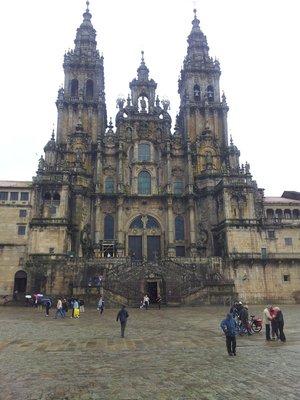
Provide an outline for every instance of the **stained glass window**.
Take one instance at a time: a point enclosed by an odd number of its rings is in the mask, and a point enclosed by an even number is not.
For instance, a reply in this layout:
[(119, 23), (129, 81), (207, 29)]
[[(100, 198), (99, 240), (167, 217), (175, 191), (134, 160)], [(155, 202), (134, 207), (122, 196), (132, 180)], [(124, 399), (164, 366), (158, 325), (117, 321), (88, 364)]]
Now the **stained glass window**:
[(143, 171), (139, 174), (138, 179), (138, 193), (142, 195), (147, 195), (151, 194), (151, 176), (147, 171)]

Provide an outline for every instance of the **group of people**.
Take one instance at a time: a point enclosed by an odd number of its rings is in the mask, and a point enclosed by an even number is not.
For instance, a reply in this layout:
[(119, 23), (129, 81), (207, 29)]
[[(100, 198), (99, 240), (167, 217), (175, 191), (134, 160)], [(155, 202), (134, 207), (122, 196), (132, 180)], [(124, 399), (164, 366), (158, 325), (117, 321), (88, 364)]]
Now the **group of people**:
[[(251, 328), (249, 321), (248, 306), (243, 304), (242, 302), (235, 302), (231, 308), (225, 319), (222, 320), (220, 326), (226, 337), (226, 347), (229, 356), (236, 356), (236, 338), (239, 321), (250, 336), (251, 334)], [(265, 326), (266, 341), (276, 340), (287, 341), (283, 330), (284, 324), (283, 314), (279, 307), (275, 307), (268, 305), (263, 312), (263, 318)]]
[[(71, 311), (71, 315), (70, 318), (79, 318), (81, 312), (84, 312), (84, 300), (79, 300), (76, 298), (70, 298), (69, 301), (65, 298), (63, 298), (59, 297), (56, 304), (56, 312), (54, 318), (57, 319), (58, 317), (65, 318), (69, 310)], [(46, 314), (45, 315), (46, 317), (49, 316), (49, 312), (52, 305), (51, 299), (47, 299), (45, 303)]]
[(284, 327), (284, 321), (283, 314), (279, 307), (274, 307), (271, 305), (269, 305), (264, 309), (263, 314), (263, 318), (265, 326), (266, 339), (267, 341), (274, 340), (279, 340), (285, 343), (286, 339), (283, 329)]

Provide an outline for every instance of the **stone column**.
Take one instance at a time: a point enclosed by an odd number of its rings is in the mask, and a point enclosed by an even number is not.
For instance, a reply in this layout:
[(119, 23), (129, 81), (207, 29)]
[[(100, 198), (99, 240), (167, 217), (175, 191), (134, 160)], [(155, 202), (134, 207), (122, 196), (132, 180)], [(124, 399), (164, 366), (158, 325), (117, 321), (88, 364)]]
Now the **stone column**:
[(121, 142), (119, 142), (118, 155), (118, 178), (117, 189), (118, 193), (122, 193), (124, 188), (123, 175), (123, 146)]
[(101, 179), (103, 175), (102, 166), (102, 149), (101, 142), (102, 141), (98, 140), (97, 147), (97, 151), (96, 168), (95, 175), (96, 188), (96, 192), (100, 192), (101, 190)]
[(100, 240), (103, 239), (101, 233), (103, 230), (103, 225), (102, 221), (103, 219), (101, 207), (101, 202), (98, 198), (95, 203), (95, 243), (99, 243)]
[(172, 177), (171, 160), (171, 156), (170, 141), (168, 141), (167, 144), (167, 192), (168, 194), (172, 193)]
[(223, 107), (223, 131), (224, 145), (227, 146), (228, 146), (228, 131), (227, 118), (227, 114), (228, 108)]
[(214, 110), (214, 133), (216, 138), (219, 138), (219, 134), (220, 134), (219, 130), (218, 117), (218, 110)]
[(188, 202), (189, 215), (190, 241), (190, 254), (191, 256), (195, 256), (196, 254), (196, 240), (195, 227), (196, 223), (195, 216), (195, 207), (193, 198), (190, 198)]
[(123, 218), (123, 205), (124, 201), (122, 197), (117, 199), (117, 238), (118, 246), (117, 251), (118, 257), (120, 257), (124, 256), (124, 248), (125, 250), (124, 241), (124, 237)]
[(174, 221), (173, 206), (173, 202), (171, 197), (170, 196), (167, 200), (167, 218), (168, 236), (167, 234), (168, 242), (168, 256), (171, 257), (175, 257), (175, 253), (174, 236)]
[(191, 194), (193, 193), (193, 169), (191, 153), (191, 145), (189, 140), (188, 139), (187, 146), (187, 160), (188, 164), (187, 168), (188, 176), (188, 193)]

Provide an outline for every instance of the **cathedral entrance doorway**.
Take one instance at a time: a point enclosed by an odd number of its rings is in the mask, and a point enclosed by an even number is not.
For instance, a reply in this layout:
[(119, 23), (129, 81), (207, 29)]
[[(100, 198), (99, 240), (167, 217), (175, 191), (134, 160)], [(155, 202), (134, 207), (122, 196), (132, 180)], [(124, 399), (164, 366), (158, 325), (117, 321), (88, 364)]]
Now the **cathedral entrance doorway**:
[(24, 293), (26, 292), (27, 282), (27, 273), (24, 271), (21, 270), (16, 272), (14, 282), (14, 292), (20, 293)]
[(149, 282), (148, 280), (147, 285), (147, 291), (146, 291), (150, 299), (150, 303), (156, 303), (156, 300), (158, 296), (158, 283), (157, 281), (153, 281)]
[(134, 219), (130, 225), (128, 235), (128, 253), (132, 258), (134, 260), (141, 260), (146, 259), (149, 261), (155, 261), (160, 258), (161, 250), (161, 229), (158, 221), (154, 218), (148, 215), (139, 216)]

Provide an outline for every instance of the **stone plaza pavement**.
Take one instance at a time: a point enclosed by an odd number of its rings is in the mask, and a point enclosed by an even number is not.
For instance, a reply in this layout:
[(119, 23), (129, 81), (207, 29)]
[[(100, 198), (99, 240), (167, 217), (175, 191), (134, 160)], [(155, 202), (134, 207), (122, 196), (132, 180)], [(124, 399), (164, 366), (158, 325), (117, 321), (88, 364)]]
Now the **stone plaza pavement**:
[[(96, 309), (89, 309), (77, 320), (68, 318), (61, 320), (51, 317), (45, 318), (43, 312), (30, 308), (0, 307), (0, 400), (95, 400), (102, 399), (123, 400), (154, 399), (158, 400), (247, 399), (263, 400), (300, 399), (300, 306), (281, 306), (285, 316), (287, 343), (265, 342), (263, 333), (238, 338), (238, 357), (228, 357), (225, 348), (225, 341), (220, 332), (219, 323), (228, 310), (223, 307), (201, 307), (152, 309), (148, 310), (128, 309), (130, 315), (124, 340), (120, 338), (119, 325), (115, 320), (117, 310), (107, 309), (100, 319)], [(252, 306), (249, 310), (261, 315), (263, 306)]]

